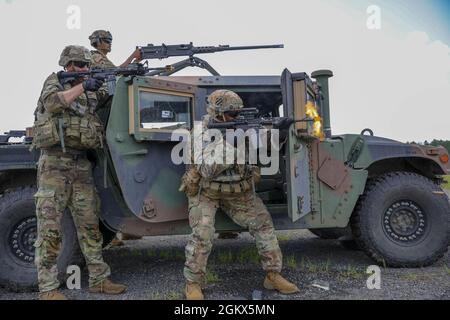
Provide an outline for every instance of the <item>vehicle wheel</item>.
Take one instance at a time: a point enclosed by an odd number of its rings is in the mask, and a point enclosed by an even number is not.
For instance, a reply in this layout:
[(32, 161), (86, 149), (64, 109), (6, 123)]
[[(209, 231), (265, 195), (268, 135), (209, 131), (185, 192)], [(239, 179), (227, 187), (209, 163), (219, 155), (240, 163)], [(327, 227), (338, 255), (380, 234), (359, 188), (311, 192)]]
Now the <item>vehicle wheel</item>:
[(450, 207), (448, 199), (439, 186), (423, 176), (414, 173), (404, 172), (396, 172), (383, 175), (368, 182), (365, 192), (360, 198), (351, 219), (352, 231), (357, 244), (371, 257), (380, 264), (395, 267), (419, 267), (431, 265), (443, 256), (447, 250), (450, 242)]
[[(35, 204), (33, 196), (36, 191), (35, 187), (31, 186), (12, 190), (0, 197), (0, 284), (14, 291), (20, 291), (37, 290), (37, 272), (34, 262), (34, 244), (37, 234), (37, 225), (35, 213)], [(66, 212), (63, 216), (61, 224), (63, 237), (60, 255), (58, 261), (59, 276), (60, 280), (65, 279), (67, 266), (75, 264), (81, 267), (84, 263), (79, 247), (75, 228), (69, 212)]]
[(332, 240), (337, 239), (341, 237), (346, 236), (349, 234), (349, 230), (346, 228), (319, 228), (317, 229), (308, 229), (310, 232), (319, 237), (322, 239), (328, 239)]

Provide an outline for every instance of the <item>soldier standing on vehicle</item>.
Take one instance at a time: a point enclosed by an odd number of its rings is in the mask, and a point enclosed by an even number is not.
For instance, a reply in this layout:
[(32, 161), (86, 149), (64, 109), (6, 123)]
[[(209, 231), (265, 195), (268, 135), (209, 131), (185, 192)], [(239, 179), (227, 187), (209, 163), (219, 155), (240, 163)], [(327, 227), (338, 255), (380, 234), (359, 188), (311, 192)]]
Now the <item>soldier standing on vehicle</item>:
[[(107, 54), (111, 52), (112, 42), (113, 38), (111, 32), (104, 30), (96, 30), (89, 36), (90, 44), (97, 50), (92, 50), (91, 53), (92, 57), (91, 64), (92, 67), (107, 68), (114, 68), (117, 66), (108, 59)], [(131, 235), (125, 234), (118, 232), (110, 244), (112, 246), (121, 246), (125, 244), (121, 240), (135, 240), (142, 238)], [(127, 67), (131, 63), (139, 61), (141, 57), (140, 50), (136, 49), (125, 62), (120, 65), (120, 67)]]
[[(107, 54), (111, 52), (112, 40), (113, 40), (112, 35), (109, 31), (103, 30), (95, 30), (89, 38), (91, 44), (96, 50), (91, 51), (92, 57), (92, 67), (111, 68), (117, 67), (108, 59)], [(119, 67), (126, 67), (131, 63), (140, 61), (141, 57), (140, 49), (136, 49), (127, 59), (126, 61), (122, 63)]]
[[(185, 289), (186, 299), (191, 300), (200, 300), (204, 298), (201, 287), (204, 281), (206, 270), (207, 260), (212, 248), (212, 242), (215, 231), (214, 227), (216, 210), (220, 207), (238, 225), (248, 228), (250, 233), (255, 237), (257, 249), (261, 259), (263, 269), (267, 272), (264, 282), (264, 287), (268, 289), (275, 289), (286, 295), (300, 291), (297, 286), (283, 278), (280, 274), (282, 267), (282, 254), (275, 234), (272, 220), (270, 215), (262, 201), (254, 191), (254, 181), (259, 179), (260, 174), (259, 167), (234, 163), (228, 164), (209, 163), (205, 158), (200, 164), (191, 165), (182, 179), (180, 190), (185, 191), (189, 201), (189, 222), (193, 231), (185, 249), (186, 259), (184, 271), (184, 275), (187, 281)], [(212, 116), (216, 121), (230, 121), (237, 116), (237, 111), (243, 108), (243, 102), (237, 94), (228, 90), (216, 90), (208, 98), (207, 115), (203, 121), (203, 130), (207, 130), (207, 125)], [(222, 144), (226, 149), (227, 141), (222, 139), (221, 141), (215, 141), (211, 144)], [(240, 152), (233, 146), (229, 145), (233, 153)], [(204, 152), (209, 146), (202, 146)]]
[[(99, 220), (96, 214), (96, 192), (93, 180), (91, 163), (87, 157), (87, 151), (102, 147), (103, 128), (95, 112), (96, 108), (108, 94), (102, 89), (103, 81), (91, 78), (60, 81), (57, 74), (53, 73), (45, 80), (35, 114), (33, 146), (41, 150), (38, 166), (38, 191), (35, 195), (38, 226), (38, 235), (35, 244), (35, 263), (38, 270), (39, 298), (43, 300), (59, 300), (67, 298), (57, 290), (59, 286), (57, 264), (57, 260), (61, 244), (61, 218), (66, 208), (70, 209), (77, 232), (80, 246), (86, 261), (89, 273), (89, 291), (93, 293), (119, 294), (127, 290), (124, 285), (116, 284), (109, 280), (110, 268), (104, 261), (102, 255), (102, 235), (99, 230)], [(92, 56), (86, 47), (72, 45), (64, 48), (58, 64), (70, 72), (88, 71)]]

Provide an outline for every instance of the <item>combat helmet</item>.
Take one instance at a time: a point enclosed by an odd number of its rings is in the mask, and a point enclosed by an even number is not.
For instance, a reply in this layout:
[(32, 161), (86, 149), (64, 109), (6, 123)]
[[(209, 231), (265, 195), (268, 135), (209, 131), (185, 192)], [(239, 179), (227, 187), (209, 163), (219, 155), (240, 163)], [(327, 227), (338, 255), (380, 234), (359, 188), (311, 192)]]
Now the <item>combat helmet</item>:
[(74, 45), (70, 45), (65, 47), (61, 54), (59, 61), (59, 65), (63, 67), (65, 67), (72, 61), (77, 61), (89, 63), (91, 62), (91, 55), (90, 51), (86, 48), (82, 46)]
[(97, 43), (101, 40), (99, 39), (109, 39), (111, 42), (113, 39), (112, 35), (109, 31), (103, 30), (95, 30), (89, 37), (90, 42), (93, 47), (96, 47)]
[(222, 115), (226, 112), (235, 111), (240, 111), (243, 107), (243, 102), (241, 98), (235, 92), (228, 90), (216, 90), (209, 95), (207, 100), (208, 104), (207, 109), (207, 113), (211, 116), (216, 117)]

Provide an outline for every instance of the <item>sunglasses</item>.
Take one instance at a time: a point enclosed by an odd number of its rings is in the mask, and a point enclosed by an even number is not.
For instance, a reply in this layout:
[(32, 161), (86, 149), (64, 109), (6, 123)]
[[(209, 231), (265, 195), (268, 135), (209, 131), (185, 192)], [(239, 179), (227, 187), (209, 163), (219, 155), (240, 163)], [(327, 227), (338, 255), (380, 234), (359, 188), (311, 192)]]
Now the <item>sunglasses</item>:
[(108, 38), (100, 38), (101, 41), (107, 43), (107, 44), (111, 44), (112, 43), (112, 39)]
[(79, 68), (90, 67), (90, 63), (89, 62), (79, 61), (72, 61), (73, 65)]

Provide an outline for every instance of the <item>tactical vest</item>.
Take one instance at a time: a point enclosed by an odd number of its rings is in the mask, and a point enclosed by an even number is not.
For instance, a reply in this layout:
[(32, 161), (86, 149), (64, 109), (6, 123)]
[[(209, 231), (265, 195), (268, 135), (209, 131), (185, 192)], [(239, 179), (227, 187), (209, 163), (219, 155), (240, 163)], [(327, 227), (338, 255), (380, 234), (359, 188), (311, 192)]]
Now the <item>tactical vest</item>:
[(234, 167), (230, 169), (224, 171), (220, 176), (216, 177), (210, 181), (202, 180), (201, 184), (202, 188), (210, 189), (214, 191), (222, 192), (227, 193), (237, 193), (244, 192), (250, 190), (254, 187), (253, 179), (250, 167), (242, 165), (240, 170), (238, 170)]
[[(76, 99), (69, 107), (64, 109), (61, 113), (51, 113), (45, 110), (43, 102), (40, 98), (35, 113), (36, 118), (33, 128), (33, 139), (32, 148), (44, 149), (56, 146), (63, 146), (74, 149), (80, 150), (93, 149), (103, 147), (104, 131), (103, 126), (95, 111), (98, 102), (96, 93), (91, 92), (86, 92)], [(70, 89), (72, 85), (66, 84), (64, 85), (60, 84), (61, 91)]]

